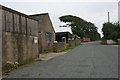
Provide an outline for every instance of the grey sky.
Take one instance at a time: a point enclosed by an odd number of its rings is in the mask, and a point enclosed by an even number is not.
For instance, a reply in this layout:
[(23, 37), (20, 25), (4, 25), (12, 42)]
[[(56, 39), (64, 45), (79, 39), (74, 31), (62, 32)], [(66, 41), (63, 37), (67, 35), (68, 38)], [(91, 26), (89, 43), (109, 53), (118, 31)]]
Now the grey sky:
[(98, 31), (101, 33), (102, 24), (107, 21), (107, 13), (109, 10), (110, 14), (110, 21), (113, 22), (117, 22), (118, 20), (118, 4), (117, 0), (115, 1), (117, 2), (86, 2), (88, 1), (84, 2), (76, 2), (72, 1), (70, 2), (62, 0), (63, 1), (54, 2), (56, 1), (48, 2), (50, 1), (42, 2), (34, 2), (36, 1), (32, 2), (12, 2), (8, 0), (6, 0), (10, 2), (5, 2), (5, 1), (0, 4), (2, 4), (6, 6), (16, 10), (23, 13), (28, 14), (32, 14), (45, 13), (49, 13), (51, 19), (55, 30), (56, 32), (69, 31), (71, 30), (68, 28), (61, 28), (58, 26), (62, 24), (61, 22), (60, 24), (59, 18), (60, 16), (67, 15), (73, 15), (78, 16), (82, 18), (87, 21), (94, 23), (98, 27)]

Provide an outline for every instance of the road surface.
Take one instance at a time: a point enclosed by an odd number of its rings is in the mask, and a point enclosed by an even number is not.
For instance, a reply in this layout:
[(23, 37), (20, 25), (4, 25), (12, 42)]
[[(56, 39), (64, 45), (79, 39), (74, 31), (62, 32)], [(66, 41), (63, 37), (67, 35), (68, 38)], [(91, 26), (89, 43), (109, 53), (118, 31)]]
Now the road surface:
[(100, 42), (89, 42), (91, 43), (86, 43), (77, 47), (64, 55), (57, 57), (53, 59), (51, 59), (47, 61), (38, 62), (31, 64), (28, 66), (21, 68), (18, 69), (18, 70), (11, 72), (9, 76), (6, 77), (11, 78), (118, 78), (118, 46), (116, 45), (100, 45)]

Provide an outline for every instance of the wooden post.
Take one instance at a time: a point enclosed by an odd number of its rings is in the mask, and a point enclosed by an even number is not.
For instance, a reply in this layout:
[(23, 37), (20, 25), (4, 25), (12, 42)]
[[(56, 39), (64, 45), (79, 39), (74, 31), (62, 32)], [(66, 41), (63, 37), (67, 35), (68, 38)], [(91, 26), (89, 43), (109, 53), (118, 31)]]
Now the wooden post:
[(110, 16), (108, 11), (108, 24), (110, 21)]

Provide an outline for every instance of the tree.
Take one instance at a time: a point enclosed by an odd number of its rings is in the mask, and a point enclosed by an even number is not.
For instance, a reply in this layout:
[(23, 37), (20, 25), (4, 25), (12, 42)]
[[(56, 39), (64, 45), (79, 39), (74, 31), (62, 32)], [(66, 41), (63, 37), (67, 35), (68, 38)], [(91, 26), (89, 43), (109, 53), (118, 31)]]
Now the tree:
[(88, 22), (76, 16), (68, 15), (63, 16), (59, 17), (60, 21), (65, 23), (67, 24), (60, 27), (70, 27), (73, 33), (74, 34), (82, 38), (84, 37), (88, 37), (92, 39), (90, 40), (96, 40), (100, 39), (100, 35), (97, 31), (97, 27), (93, 24), (94, 23)]
[(118, 40), (116, 39), (120, 38), (120, 25), (117, 23), (112, 24), (114, 23), (104, 23), (103, 26), (102, 31), (104, 36), (103, 39), (107, 39)]

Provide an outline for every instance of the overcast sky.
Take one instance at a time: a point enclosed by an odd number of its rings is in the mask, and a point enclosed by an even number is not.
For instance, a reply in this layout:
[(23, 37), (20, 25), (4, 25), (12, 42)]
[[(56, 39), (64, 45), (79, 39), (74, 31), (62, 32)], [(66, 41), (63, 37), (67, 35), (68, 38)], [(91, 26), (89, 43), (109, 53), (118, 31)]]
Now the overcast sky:
[(26, 0), (25, 1), (23, 0), (18, 0), (13, 2), (13, 0), (1, 0), (1, 4), (8, 7), (18, 11), (29, 15), (43, 13), (49, 13), (49, 15), (52, 21), (52, 23), (56, 32), (69, 31), (71, 30), (68, 28), (60, 28), (59, 25), (63, 24), (59, 21), (59, 17), (65, 15), (72, 15), (77, 16), (87, 21), (94, 23), (98, 28), (99, 34), (100, 32), (102, 34), (101, 30), (102, 28), (102, 24), (105, 22), (107, 22), (107, 12), (110, 12), (110, 21), (113, 22), (117, 22), (118, 20), (118, 1), (120, 0), (103, 0), (105, 1), (99, 0), (96, 2), (93, 0), (84, 0), (84, 2), (80, 0), (76, 0), (72, 1), (68, 0), (57, 0), (59, 1), (51, 0), (28, 0), (30, 1)]

